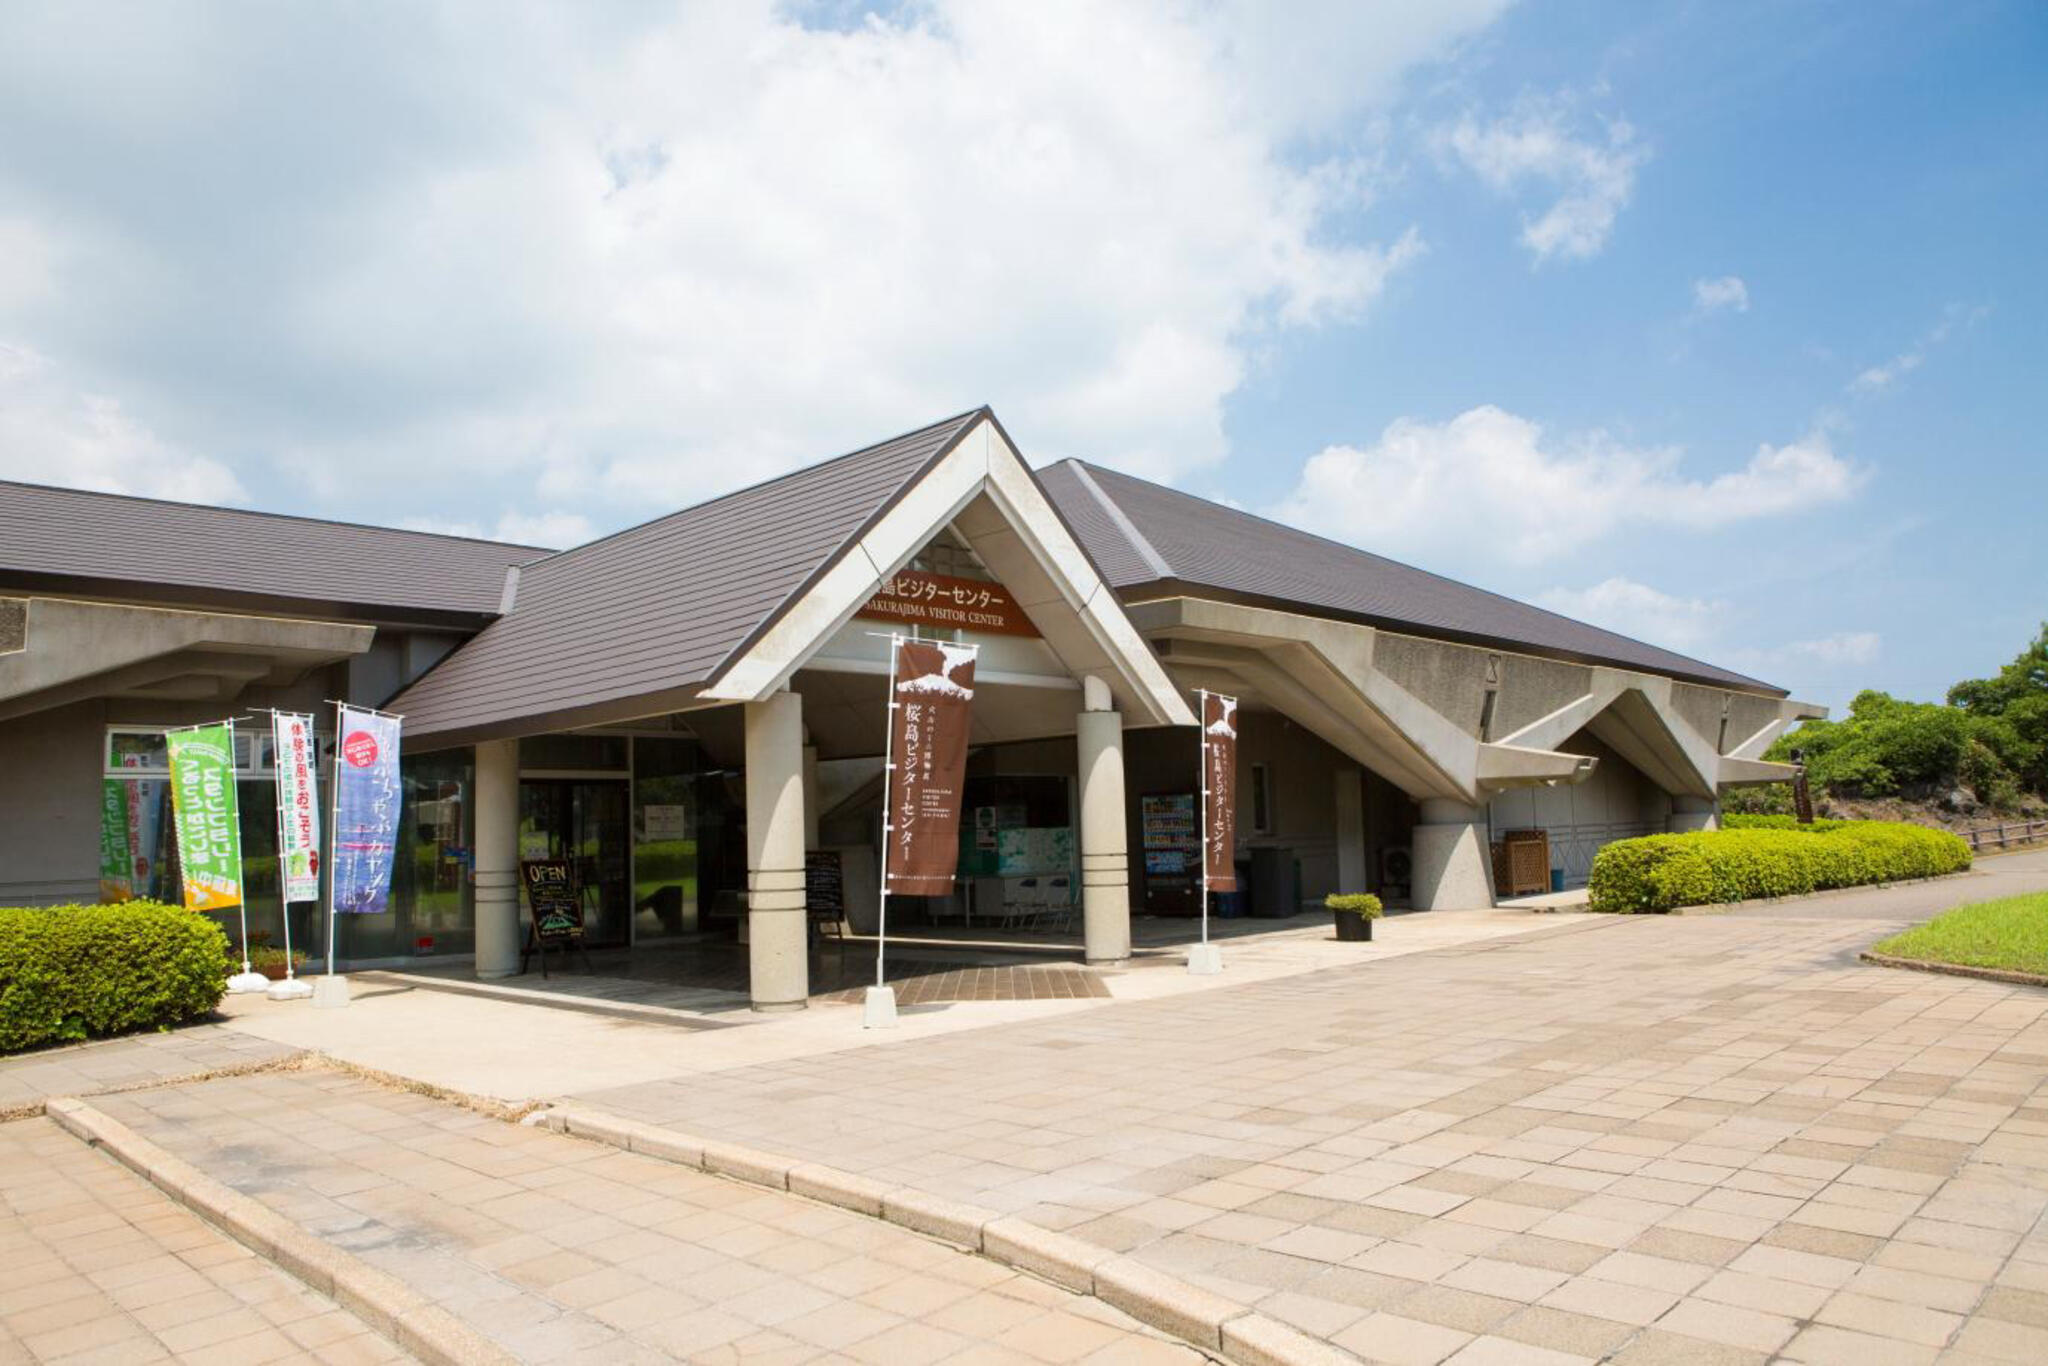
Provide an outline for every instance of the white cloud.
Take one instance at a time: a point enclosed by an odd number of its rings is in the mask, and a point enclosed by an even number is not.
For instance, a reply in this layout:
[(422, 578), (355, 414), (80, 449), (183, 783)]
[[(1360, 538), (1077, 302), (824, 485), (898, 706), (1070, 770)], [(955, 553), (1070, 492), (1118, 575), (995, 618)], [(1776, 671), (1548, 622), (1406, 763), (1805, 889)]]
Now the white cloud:
[(404, 518), (399, 524), (403, 529), (529, 545), (552, 549), (564, 549), (584, 544), (595, 537), (596, 532), (589, 520), (580, 514), (556, 510), (534, 513), (515, 511), (504, 512), (489, 529), (478, 522), (415, 516)]
[(1584, 589), (1553, 588), (1537, 595), (1536, 602), (1552, 611), (1670, 649), (1692, 654), (1713, 641), (1728, 613), (1727, 604), (1721, 600), (1677, 597), (1619, 575)]
[[(1357, 316), (1423, 244), (1401, 221), (1361, 230), (1376, 149), (1370, 135), (1317, 136), (1391, 98), (1403, 73), (1489, 23), (1504, 1), (1316, 6), (1280, 24), (1251, 2), (997, 5), (937, 0), (827, 28), (771, 1), (629, 10), (449, 3), (394, 22), (376, 9), (254, 8), (221, 25), (171, 3), (111, 25), (84, 6), (15, 7), (0, 14), (0, 126), (58, 129), (62, 145), (0, 169), (0, 195), (68, 244), (53, 301), (0, 314), (0, 326), (90, 363), (93, 382), (189, 445), (263, 453), (322, 498), (369, 500), (388, 479), (418, 505), (494, 513), (527, 495), (610, 522), (705, 496), (988, 400), (1039, 457), (1081, 455), (1175, 479), (1223, 458), (1223, 405), (1265, 337)], [(1293, 153), (1308, 140), (1348, 151), (1307, 169)]]
[(1888, 389), (1897, 381), (1921, 367), (1931, 352), (1948, 340), (1957, 328), (1970, 328), (1990, 314), (1989, 306), (1967, 308), (1951, 304), (1939, 321), (1910, 348), (1881, 363), (1862, 370), (1847, 385), (1849, 392), (1868, 396)]
[(0, 478), (196, 502), (235, 503), (246, 501), (246, 492), (232, 471), (217, 461), (181, 451), (129, 416), (114, 398), (80, 390), (45, 357), (28, 348), (0, 343)]
[(1441, 143), (1488, 186), (1503, 194), (1514, 194), (1531, 183), (1556, 192), (1556, 199), (1534, 218), (1525, 215), (1520, 239), (1541, 262), (1555, 257), (1584, 258), (1598, 254), (1605, 246), (1618, 215), (1631, 198), (1636, 173), (1649, 157), (1649, 149), (1637, 141), (1632, 126), (1622, 118), (1606, 121), (1599, 134), (1581, 136), (1575, 129), (1574, 101), (1564, 95), (1549, 99), (1529, 99), (1509, 114), (1484, 124), (1469, 113), (1440, 134)]
[(1347, 539), (1366, 536), (1375, 551), (1467, 562), (1483, 557), (1521, 564), (1539, 563), (1624, 529), (1711, 530), (1758, 518), (1787, 515), (1842, 501), (1862, 486), (1866, 472), (1835, 454), (1823, 430), (1780, 446), (1760, 445), (1744, 466), (1705, 478), (1686, 476), (1679, 449), (1627, 447), (1598, 432), (1547, 444), (1539, 424), (1487, 404), (1439, 424), (1408, 417), (1392, 422), (1370, 446), (1331, 445), (1305, 462), (1295, 488), (1275, 513), (1286, 520)]
[(1697, 314), (1705, 315), (1725, 311), (1748, 312), (1750, 301), (1745, 282), (1738, 276), (1729, 275), (1712, 279), (1696, 279), (1693, 286), (1694, 309)]

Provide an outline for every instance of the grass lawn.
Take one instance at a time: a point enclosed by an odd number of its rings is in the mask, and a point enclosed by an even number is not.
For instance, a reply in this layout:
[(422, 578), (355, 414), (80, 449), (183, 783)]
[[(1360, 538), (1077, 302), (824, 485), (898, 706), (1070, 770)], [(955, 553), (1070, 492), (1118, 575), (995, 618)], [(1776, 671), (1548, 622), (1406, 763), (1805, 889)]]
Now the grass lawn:
[(1959, 907), (1927, 923), (1883, 941), (1873, 947), (1877, 953), (1904, 958), (2001, 969), (2048, 975), (2048, 893), (2035, 893)]

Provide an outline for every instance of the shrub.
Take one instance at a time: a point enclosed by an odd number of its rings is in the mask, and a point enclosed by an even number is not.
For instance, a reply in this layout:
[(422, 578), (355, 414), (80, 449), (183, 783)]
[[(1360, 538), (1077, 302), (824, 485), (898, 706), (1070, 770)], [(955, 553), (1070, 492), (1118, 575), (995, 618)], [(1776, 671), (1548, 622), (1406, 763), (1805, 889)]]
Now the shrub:
[(1377, 919), (1383, 915), (1383, 905), (1378, 897), (1370, 894), (1333, 894), (1325, 897), (1324, 905), (1332, 911), (1355, 914), (1367, 919)]
[(215, 924), (199, 914), (152, 902), (134, 901), (121, 904), (0, 909), (0, 1054), (183, 1022), (206, 1014), (219, 1004), (230, 967), (227, 938)]
[(1939, 875), (1969, 868), (1972, 859), (1967, 843), (1952, 834), (1915, 825), (1889, 822), (1831, 822), (1803, 828), (1742, 828), (1644, 837), (1610, 843), (1596, 854), (1589, 879), (1590, 910), (1614, 912), (1659, 912), (1679, 907), (1798, 895), (1813, 891)]
[(1804, 829), (1816, 833), (1842, 828), (1851, 822), (1835, 819), (1817, 819), (1808, 826), (1802, 827), (1795, 816), (1783, 814), (1722, 813), (1720, 824), (1721, 829), (1776, 829), (1793, 830)]

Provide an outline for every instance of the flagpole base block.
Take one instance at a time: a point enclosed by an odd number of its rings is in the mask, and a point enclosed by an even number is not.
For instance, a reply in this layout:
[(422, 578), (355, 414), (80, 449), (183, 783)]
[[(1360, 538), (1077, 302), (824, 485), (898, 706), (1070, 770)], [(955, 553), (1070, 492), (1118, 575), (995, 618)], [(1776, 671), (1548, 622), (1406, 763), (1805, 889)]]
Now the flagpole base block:
[(346, 977), (329, 974), (316, 978), (312, 991), (312, 1003), (315, 1008), (329, 1009), (347, 1007), (350, 1002), (349, 986)]
[(250, 971), (246, 971), (227, 978), (227, 991), (233, 994), (250, 994), (266, 992), (271, 984), (271, 980), (263, 974)]
[(296, 978), (274, 982), (267, 989), (266, 994), (269, 999), (279, 1001), (307, 999), (314, 995), (314, 988), (308, 983)]
[(1224, 971), (1219, 945), (1212, 943), (1205, 943), (1191, 946), (1188, 953), (1188, 970), (1191, 975), (1216, 975)]
[(891, 986), (871, 986), (866, 989), (864, 1000), (863, 1029), (894, 1028), (898, 1021), (896, 996)]

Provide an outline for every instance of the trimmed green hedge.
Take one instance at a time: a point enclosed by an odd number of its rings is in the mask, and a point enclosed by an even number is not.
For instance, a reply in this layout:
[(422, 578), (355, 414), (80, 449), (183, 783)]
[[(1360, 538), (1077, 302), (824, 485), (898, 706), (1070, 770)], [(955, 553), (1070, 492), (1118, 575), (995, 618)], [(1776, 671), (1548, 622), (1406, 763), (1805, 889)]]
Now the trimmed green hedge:
[(200, 914), (153, 902), (137, 901), (117, 904), (0, 909), (0, 1054), (179, 1023), (207, 1014), (220, 1003), (231, 967), (228, 940), (217, 925)]
[(1720, 817), (1720, 829), (1752, 829), (1805, 830), (1812, 833), (1821, 833), (1842, 828), (1852, 822), (1836, 819), (1817, 819), (1803, 828), (1795, 815), (1781, 814), (1749, 814), (1724, 812)]
[(1826, 828), (1744, 828), (1642, 837), (1610, 843), (1596, 854), (1589, 879), (1589, 909), (1607, 912), (1660, 912), (1683, 906), (1726, 903), (1937, 875), (1968, 869), (1972, 861), (1968, 844), (1953, 834), (1917, 825), (1889, 822), (1833, 822)]

